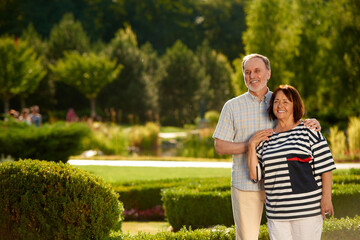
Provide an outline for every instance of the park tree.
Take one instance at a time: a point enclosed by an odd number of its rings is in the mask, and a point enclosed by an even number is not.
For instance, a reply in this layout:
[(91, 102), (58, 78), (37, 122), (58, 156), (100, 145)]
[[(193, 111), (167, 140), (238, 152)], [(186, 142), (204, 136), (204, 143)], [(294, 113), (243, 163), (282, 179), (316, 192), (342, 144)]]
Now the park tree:
[(253, 53), (258, 53), (266, 56), (271, 60), (272, 75), (269, 83), (270, 89), (280, 84), (288, 84), (295, 78), (293, 70), (288, 67), (289, 65), (299, 53), (298, 47), (300, 43), (301, 26), (302, 26), (301, 20), (298, 16), (299, 4), (296, 0), (255, 0), (253, 1), (249, 1), (246, 9), (246, 19), (247, 29), (243, 35), (243, 41), (245, 44), (245, 50), (246, 54)]
[(242, 38), (242, 33), (246, 30), (244, 6), (246, 1), (242, 0), (210, 0), (206, 1), (197, 1), (198, 15), (194, 22), (200, 35), (199, 38), (208, 40), (210, 47), (220, 53), (224, 54), (228, 59), (232, 60), (236, 58), (239, 54), (244, 52), (244, 46)]
[(205, 97), (209, 87), (209, 76), (206, 75), (204, 68), (195, 54), (185, 45), (181, 41), (177, 41), (172, 47), (168, 49), (161, 59), (161, 66), (159, 70), (161, 76), (159, 84), (159, 95), (160, 117), (163, 124), (176, 125), (181, 125), (193, 122), (199, 114), (201, 100)]
[[(153, 57), (146, 56), (146, 51), (141, 51), (138, 45), (136, 36), (129, 25), (127, 27), (118, 31), (115, 36), (109, 44), (106, 52), (112, 59), (116, 59), (118, 63), (123, 65), (124, 69), (114, 82), (113, 82), (106, 87), (99, 97), (99, 100), (103, 107), (109, 108), (112, 107), (121, 111), (123, 116), (132, 116), (138, 120), (135, 121), (146, 121), (146, 116), (148, 111), (154, 109), (153, 103), (155, 103), (154, 96), (151, 92), (151, 82), (152, 78), (149, 78), (148, 72), (151, 76), (152, 61), (156, 59)], [(151, 52), (151, 47), (147, 49)]]
[(88, 51), (90, 48), (90, 41), (87, 35), (82, 26), (81, 22), (75, 20), (73, 14), (69, 13), (64, 15), (60, 22), (51, 29), (50, 36), (48, 42), (48, 57), (52, 63), (58, 59), (63, 57), (65, 51), (75, 50), (81, 53)]
[(117, 65), (115, 60), (111, 60), (103, 54), (85, 53), (82, 54), (75, 52), (66, 52), (64, 58), (59, 60), (55, 65), (50, 65), (50, 68), (54, 74), (56, 79), (75, 88), (90, 100), (91, 112), (91, 117), (96, 117), (96, 98), (102, 88), (116, 79), (122, 69), (122, 65)]
[(328, 75), (323, 85), (326, 89), (326, 97), (322, 102), (322, 106), (326, 108), (326, 115), (336, 121), (348, 121), (348, 116), (358, 116), (360, 113), (360, 67), (360, 14), (360, 2), (353, 0), (333, 0), (328, 3), (327, 11), (328, 10), (327, 20), (330, 27), (328, 33), (329, 44), (324, 46), (324, 59), (327, 64), (326, 70)]
[(204, 41), (198, 48), (196, 53), (200, 63), (205, 69), (205, 73), (209, 78), (209, 88), (205, 93), (205, 97), (203, 100), (206, 104), (206, 110), (212, 110), (221, 111), (223, 104), (232, 97), (234, 96), (234, 92), (231, 83), (231, 78), (233, 71), (231, 66), (226, 56), (210, 48), (208, 41)]
[(39, 83), (46, 73), (42, 64), (42, 60), (29, 45), (27, 42), (20, 39), (8, 37), (0, 37), (0, 94), (4, 103), (4, 112), (7, 113), (9, 109), (11, 98), (17, 95), (27, 95), (33, 93), (39, 85)]

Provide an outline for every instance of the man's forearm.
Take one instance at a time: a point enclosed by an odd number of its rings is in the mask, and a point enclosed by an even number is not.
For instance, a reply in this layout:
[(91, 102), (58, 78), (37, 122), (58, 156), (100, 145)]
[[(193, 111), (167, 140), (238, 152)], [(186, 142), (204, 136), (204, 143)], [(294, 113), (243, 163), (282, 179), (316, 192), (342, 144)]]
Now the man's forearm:
[(234, 142), (224, 141), (219, 139), (215, 139), (215, 149), (217, 153), (217, 154), (221, 155), (230, 154), (228, 155), (239, 154), (244, 153), (248, 151), (248, 142)]

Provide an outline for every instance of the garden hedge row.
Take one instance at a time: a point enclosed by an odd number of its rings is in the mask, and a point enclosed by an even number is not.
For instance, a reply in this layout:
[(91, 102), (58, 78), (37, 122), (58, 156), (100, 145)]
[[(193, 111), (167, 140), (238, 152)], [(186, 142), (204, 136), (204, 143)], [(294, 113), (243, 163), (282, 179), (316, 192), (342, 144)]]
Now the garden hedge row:
[[(192, 179), (172, 179), (149, 181), (141, 181), (131, 182), (120, 185), (113, 185), (114, 190), (120, 194), (120, 201), (124, 203), (124, 208), (129, 211), (130, 210), (136, 211), (138, 210), (143, 211), (157, 208), (163, 204), (161, 193), (161, 190), (171, 188), (178, 187), (201, 188), (203, 192), (205, 188), (210, 190), (217, 189), (230, 190), (230, 178), (201, 178), (203, 179), (194, 178)], [(348, 174), (336, 175), (333, 176), (334, 187), (332, 188), (342, 190), (336, 185), (343, 186), (340, 184), (360, 184), (360, 174), (358, 169), (351, 169), (346, 172)], [(341, 201), (336, 204), (339, 205), (344, 205), (348, 203), (348, 201)], [(352, 197), (348, 195), (348, 199), (352, 199)], [(156, 219), (161, 220), (159, 217)], [(263, 223), (265, 223), (264, 219)]]
[(152, 208), (158, 205), (162, 205), (161, 194), (161, 190), (164, 189), (176, 187), (185, 186), (192, 188), (197, 188), (201, 187), (202, 189), (206, 188), (209, 189), (230, 189), (230, 178), (187, 178), (185, 179), (169, 179), (149, 181), (138, 181), (126, 183), (119, 185), (114, 184), (112, 185), (114, 189), (120, 196), (120, 201), (123, 202), (125, 209), (133, 209), (144, 210)]
[(68, 124), (64, 122), (59, 122), (52, 124), (45, 124), (40, 127), (30, 126), (24, 123), (20, 123), (12, 121), (4, 122), (0, 120), (0, 153), (6, 156), (10, 155), (16, 160), (20, 158), (28, 158), (59, 162), (59, 161), (66, 162), (71, 155), (79, 154), (81, 149), (81, 140), (90, 133), (90, 129), (85, 124), (77, 123)]
[(0, 164), (0, 239), (52, 239), (99, 239), (108, 235), (111, 229), (117, 230), (121, 229), (122, 213), (123, 209), (122, 205), (118, 200), (118, 196), (109, 185), (105, 184), (103, 179), (82, 170), (74, 168), (67, 164), (34, 160), (22, 160), (14, 162), (4, 162)]
[[(221, 226), (217, 226), (213, 228), (192, 230), (184, 228), (177, 232), (162, 232), (154, 234), (142, 233), (141, 232), (136, 235), (132, 235), (123, 233), (114, 233), (103, 240), (141, 240), (145, 239), (150, 240), (221, 240), (235, 240), (235, 227), (228, 228)], [(322, 240), (351, 240), (358, 239), (360, 235), (360, 217), (357, 216), (353, 218), (348, 217), (339, 219), (333, 218), (324, 221), (323, 229)], [(259, 233), (259, 240), (269, 240), (268, 230), (266, 225), (261, 225)]]
[[(163, 205), (167, 219), (173, 229), (178, 230), (185, 226), (195, 229), (219, 225), (231, 226), (233, 224), (233, 219), (231, 205), (231, 192), (228, 188), (227, 191), (203, 189), (200, 188), (196, 189), (180, 187), (162, 190)], [(332, 191), (332, 200), (336, 217), (342, 217), (360, 215), (360, 204), (356, 204), (360, 198), (360, 185), (358, 184), (349, 185), (335, 184)], [(262, 221), (263, 224), (266, 220), (264, 210)]]

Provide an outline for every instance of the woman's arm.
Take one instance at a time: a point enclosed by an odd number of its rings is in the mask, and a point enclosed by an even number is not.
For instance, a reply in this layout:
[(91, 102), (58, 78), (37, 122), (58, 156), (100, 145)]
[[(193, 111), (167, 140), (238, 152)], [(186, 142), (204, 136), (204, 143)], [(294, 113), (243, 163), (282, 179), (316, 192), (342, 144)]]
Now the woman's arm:
[(260, 142), (264, 141), (269, 140), (269, 136), (273, 135), (273, 130), (271, 129), (265, 129), (267, 130), (262, 130), (257, 132), (253, 135), (249, 141), (248, 148), (248, 168), (251, 180), (258, 181), (257, 170), (256, 168), (258, 164), (258, 160), (256, 152), (256, 148), (259, 144)]
[(332, 178), (332, 173), (333, 172), (329, 171), (321, 174), (322, 178), (322, 190), (321, 209), (321, 213), (323, 217), (323, 219), (326, 219), (326, 214), (333, 216), (334, 216), (334, 211), (331, 198), (331, 194)]

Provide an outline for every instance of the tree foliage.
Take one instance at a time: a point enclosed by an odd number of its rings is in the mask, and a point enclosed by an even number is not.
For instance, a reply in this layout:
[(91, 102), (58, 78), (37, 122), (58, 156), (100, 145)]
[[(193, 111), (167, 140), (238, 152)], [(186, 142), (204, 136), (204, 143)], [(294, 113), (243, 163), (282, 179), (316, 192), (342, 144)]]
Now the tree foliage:
[(59, 24), (54, 26), (51, 31), (48, 43), (48, 55), (49, 59), (56, 60), (64, 56), (64, 51), (75, 50), (81, 53), (85, 52), (85, 51), (89, 50), (90, 46), (90, 40), (87, 35), (82, 26), (81, 22), (75, 20), (73, 14), (69, 13), (64, 15)]
[(33, 49), (28, 45), (26, 41), (22, 41), (17, 39), (13, 39), (9, 37), (0, 37), (0, 94), (4, 103), (4, 112), (7, 113), (9, 109), (9, 102), (12, 97), (22, 94), (29, 94), (34, 92), (38, 86), (40, 81), (44, 77), (46, 73), (41, 62), (41, 58), (38, 57)]
[[(111, 58), (116, 59), (118, 63), (123, 65), (124, 69), (114, 82), (107, 86), (99, 98), (104, 107), (113, 107), (122, 111), (124, 115), (132, 114), (144, 121), (147, 113), (146, 112), (155, 108), (154, 104), (156, 96), (152, 92), (152, 77), (150, 77), (156, 64), (156, 56), (150, 56), (154, 53), (149, 46), (146, 51), (139, 49), (136, 36), (129, 25), (128, 27), (119, 30), (108, 46), (107, 53)], [(145, 55), (148, 50), (150, 55)]]
[(97, 55), (93, 53), (88, 53), (80, 54), (76, 52), (65, 53), (64, 59), (59, 60), (56, 65), (51, 65), (50, 67), (54, 74), (56, 79), (76, 88), (91, 101), (91, 116), (96, 116), (95, 105), (95, 100), (97, 96), (102, 88), (116, 79), (122, 69), (122, 65), (117, 65), (115, 59), (113, 62), (104, 55)]
[(161, 71), (161, 76), (159, 84), (159, 95), (160, 117), (163, 122), (169, 124), (181, 125), (190, 122), (195, 119), (199, 112), (201, 99), (204, 97), (209, 87), (209, 77), (206, 75), (204, 67), (200, 63), (196, 55), (185, 45), (181, 41), (177, 41), (172, 47), (167, 50), (161, 61), (161, 66), (159, 71)]

